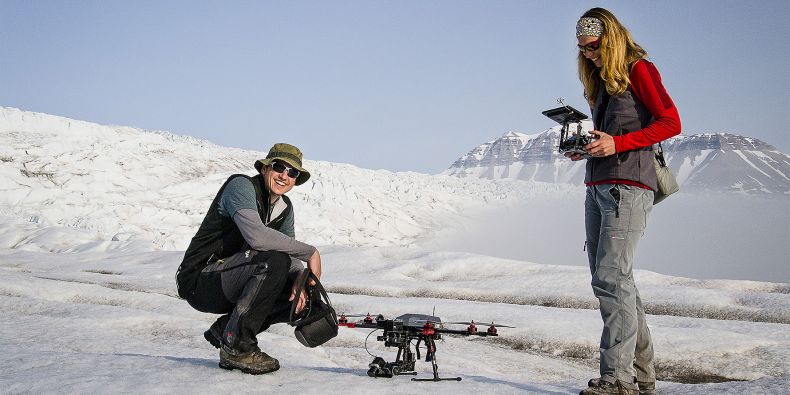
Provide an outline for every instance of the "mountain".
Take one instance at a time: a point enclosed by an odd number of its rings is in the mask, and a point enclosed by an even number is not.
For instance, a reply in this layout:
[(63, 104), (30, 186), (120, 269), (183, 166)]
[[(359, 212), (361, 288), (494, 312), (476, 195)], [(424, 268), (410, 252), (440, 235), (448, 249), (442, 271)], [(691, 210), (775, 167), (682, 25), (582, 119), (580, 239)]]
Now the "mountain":
[[(761, 140), (727, 133), (711, 133), (678, 136), (663, 143), (666, 158), (683, 191), (718, 191), (751, 194), (790, 194), (790, 156)], [(515, 132), (508, 132), (496, 139), (475, 148), (457, 160), (442, 174), (464, 178), (505, 179), (581, 184), (584, 180), (584, 161), (572, 162), (557, 152), (560, 127), (556, 126), (538, 134), (529, 135)]]
[[(0, 109), (0, 214), (47, 226), (60, 226), (87, 230), (95, 233), (95, 241), (122, 241), (147, 240), (164, 249), (185, 249), (216, 192), (228, 176), (235, 173), (256, 174), (252, 164), (267, 153), (219, 146), (204, 140), (162, 132), (152, 132), (130, 127), (108, 126), (11, 108)], [(341, 244), (363, 246), (410, 245), (431, 229), (441, 228), (467, 217), (484, 202), (525, 200), (537, 194), (564, 194), (571, 186), (526, 184), (504, 180), (494, 183), (480, 180), (362, 169), (346, 164), (308, 160), (304, 163), (313, 175), (308, 182), (292, 190), (288, 195), (296, 205), (297, 235), (316, 245)], [(274, 141), (263, 143), (267, 151)]]
[[(132, 244), (145, 249), (183, 250), (187, 246), (217, 190), (231, 173), (254, 174), (253, 162), (267, 152), (223, 147), (201, 139), (122, 126), (109, 126), (10, 108), (0, 108), (0, 217), (13, 231), (0, 227), (0, 248), (56, 252), (100, 251)], [(584, 196), (584, 187), (550, 165), (541, 166), (534, 179), (548, 182), (477, 178), (362, 169), (351, 165), (311, 160), (310, 151), (305, 162), (312, 179), (288, 193), (296, 208), (296, 237), (316, 246), (427, 247), (554, 264), (584, 264), (584, 255), (566, 245), (570, 229), (583, 228), (583, 218), (576, 210)], [(708, 196), (688, 194), (662, 206), (663, 215), (651, 222), (651, 230), (661, 237), (650, 237), (642, 246), (641, 268), (669, 274), (706, 278), (729, 278), (767, 280), (786, 274), (787, 250), (781, 247), (788, 237), (786, 201), (782, 199), (762, 199), (731, 194), (710, 205)], [(520, 153), (526, 156), (553, 157), (551, 140), (511, 134), (511, 148), (499, 150), (502, 161), (527, 144), (536, 148)], [(693, 243), (673, 233), (678, 219), (694, 217), (694, 221), (683, 228), (698, 234)], [(742, 261), (754, 261), (753, 251), (759, 251), (759, 270), (743, 269)], [(556, 157), (557, 166), (579, 166), (562, 157)], [(718, 248), (699, 248), (700, 240)], [(554, 179), (563, 175), (568, 183), (554, 183)], [(672, 252), (664, 252), (664, 245), (674, 245)], [(261, 149), (268, 149), (273, 142), (263, 142)], [(724, 218), (720, 212), (739, 213)]]
[(743, 136), (725, 133), (699, 134), (675, 138), (669, 141), (665, 148), (668, 154), (669, 167), (674, 170), (679, 182), (684, 189), (693, 190), (722, 190), (755, 194), (790, 194), (790, 156), (760, 140)]

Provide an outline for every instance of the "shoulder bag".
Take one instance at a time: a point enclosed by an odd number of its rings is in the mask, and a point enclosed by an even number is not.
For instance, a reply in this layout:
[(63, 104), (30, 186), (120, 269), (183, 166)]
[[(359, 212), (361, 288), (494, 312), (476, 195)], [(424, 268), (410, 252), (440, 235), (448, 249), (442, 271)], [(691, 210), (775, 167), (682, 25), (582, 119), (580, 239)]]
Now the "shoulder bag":
[(657, 189), (654, 193), (654, 200), (653, 204), (655, 205), (662, 201), (670, 195), (678, 191), (679, 190), (679, 186), (674, 176), (666, 164), (663, 154), (663, 149), (660, 142), (658, 144), (658, 149), (655, 154), (654, 161), (658, 183)]

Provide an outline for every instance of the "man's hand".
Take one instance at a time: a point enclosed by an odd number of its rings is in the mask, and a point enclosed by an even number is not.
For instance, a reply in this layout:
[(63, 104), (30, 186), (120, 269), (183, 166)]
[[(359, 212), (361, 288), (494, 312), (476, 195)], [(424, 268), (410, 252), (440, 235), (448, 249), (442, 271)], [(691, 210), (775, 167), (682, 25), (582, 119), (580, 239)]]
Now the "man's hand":
[[(318, 250), (316, 249), (312, 256), (307, 260), (307, 266), (312, 272), (316, 277), (320, 279), (322, 271), (321, 259)], [(315, 281), (312, 279), (310, 285), (315, 285)]]
[[(316, 249), (307, 262), (307, 266), (316, 277), (320, 279), (321, 275), (321, 259), (318, 250)], [(295, 312), (297, 315), (305, 307), (306, 299), (306, 290), (303, 290), (299, 298)], [(299, 286), (302, 282), (303, 277), (299, 277), (294, 283), (290, 297), (289, 296), (289, 301), (294, 301)], [(311, 279), (309, 285), (315, 285), (315, 281)]]
[[(296, 309), (294, 314), (298, 314), (304, 309), (306, 301), (306, 290), (302, 290), (304, 291), (300, 294)], [(294, 299), (300, 283), (299, 281), (295, 281), (292, 290), (289, 301), (293, 301)]]
[(600, 131), (591, 131), (590, 133), (596, 136), (597, 140), (589, 144), (584, 147), (591, 156), (596, 157), (604, 157), (612, 155), (616, 153), (616, 147), (612, 136)]
[(582, 155), (578, 153), (567, 152), (563, 155), (569, 158), (573, 161), (577, 161), (583, 159), (583, 157)]

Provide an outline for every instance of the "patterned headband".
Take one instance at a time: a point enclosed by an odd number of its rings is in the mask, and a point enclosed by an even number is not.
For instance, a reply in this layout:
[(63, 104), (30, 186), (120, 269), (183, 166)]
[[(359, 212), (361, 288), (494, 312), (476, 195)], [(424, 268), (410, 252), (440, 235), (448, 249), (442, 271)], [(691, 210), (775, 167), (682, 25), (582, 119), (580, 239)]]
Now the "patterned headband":
[(576, 36), (578, 37), (583, 35), (588, 36), (593, 36), (598, 37), (602, 36), (604, 28), (602, 21), (596, 18), (590, 17), (583, 17), (577, 22), (576, 29)]

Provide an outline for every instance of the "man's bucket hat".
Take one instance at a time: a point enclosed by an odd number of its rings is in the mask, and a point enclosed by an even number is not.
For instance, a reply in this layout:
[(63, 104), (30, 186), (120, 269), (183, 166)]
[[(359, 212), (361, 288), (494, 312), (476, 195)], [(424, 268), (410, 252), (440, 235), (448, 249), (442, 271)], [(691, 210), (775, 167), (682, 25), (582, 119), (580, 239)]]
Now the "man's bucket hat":
[(257, 160), (254, 165), (256, 169), (260, 172), (263, 167), (270, 164), (275, 160), (283, 162), (296, 169), (300, 172), (299, 176), (295, 179), (295, 185), (300, 185), (306, 182), (310, 178), (310, 173), (302, 167), (302, 162), (303, 154), (298, 148), (292, 145), (284, 143), (276, 143), (270, 150), (266, 158)]

